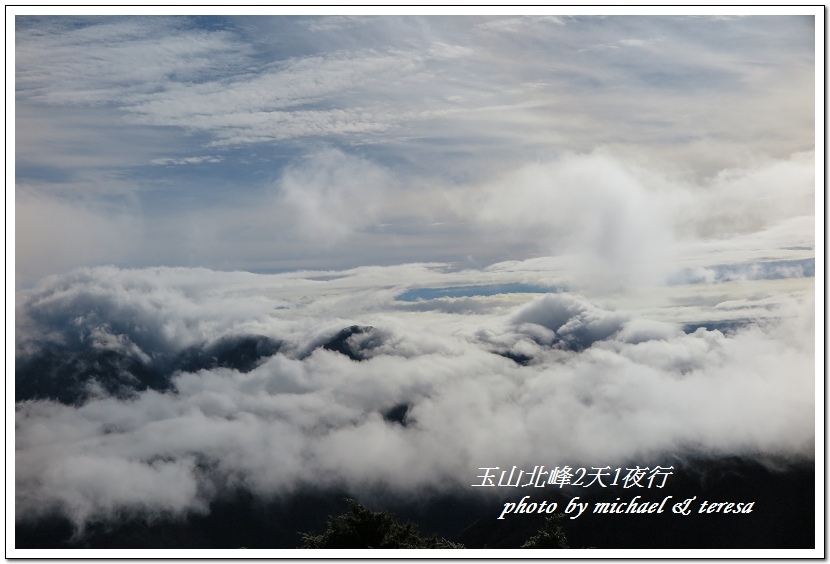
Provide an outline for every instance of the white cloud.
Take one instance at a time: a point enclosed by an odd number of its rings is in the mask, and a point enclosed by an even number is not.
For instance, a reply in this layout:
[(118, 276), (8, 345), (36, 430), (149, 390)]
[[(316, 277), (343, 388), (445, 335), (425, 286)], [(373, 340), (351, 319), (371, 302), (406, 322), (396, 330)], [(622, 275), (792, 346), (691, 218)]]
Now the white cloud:
[[(50, 332), (63, 331), (65, 342), (72, 342), (72, 332), (99, 330), (107, 322), (109, 337), (98, 339), (97, 346), (126, 351), (125, 342), (153, 359), (223, 335), (262, 334), (284, 342), (281, 351), (247, 372), (219, 366), (175, 375), (176, 392), (141, 391), (131, 400), (95, 396), (79, 407), (40, 401), (19, 403), (16, 415), (16, 506), (19, 518), (57, 507), (79, 523), (123, 510), (147, 514), (199, 512), (223, 488), (239, 485), (267, 497), (310, 487), (339, 486), (366, 493), (379, 484), (401, 495), (466, 487), (480, 465), (649, 463), (666, 456), (689, 454), (812, 458), (814, 437), (813, 314), (810, 297), (799, 293), (776, 312), (776, 319), (728, 334), (701, 329), (686, 335), (673, 323), (643, 317), (641, 312), (602, 307), (583, 297), (566, 294), (538, 297), (491, 298), (499, 307), (472, 315), (397, 310), (388, 281), (424, 282), (437, 274), (412, 264), (405, 279), (402, 268), (355, 270), (321, 278), (311, 273), (267, 276), (182, 269), (126, 270), (94, 269), (51, 280), (21, 296), (18, 318), (33, 355)], [(342, 328), (354, 323), (376, 327), (368, 359), (358, 363), (337, 352), (312, 347)], [(561, 339), (583, 336), (580, 347), (558, 347), (535, 337), (532, 327), (558, 334)], [(382, 414), (400, 403), (410, 405), (405, 426), (385, 421)], [(525, 367), (498, 354), (507, 350), (533, 358)], [(440, 273), (446, 282), (466, 283), (471, 273)], [(686, 310), (668, 305), (661, 315), (681, 321)]]
[(221, 31), (207, 32), (186, 28), (181, 20), (160, 17), (148, 18), (107, 18), (97, 21), (89, 20), (78, 26), (70, 19), (56, 17), (35, 21), (26, 20), (16, 33), (16, 84), (18, 98), (47, 104), (92, 105), (122, 105), (133, 96), (161, 91), (170, 80), (191, 81), (219, 68), (237, 65), (244, 61), (250, 50), (234, 41), (231, 34)]
[[(475, 143), (486, 150), (489, 138), (514, 149), (500, 158), (553, 147), (585, 151), (620, 140), (688, 157), (705, 151), (710, 161), (720, 152), (720, 168), (747, 157), (726, 149), (728, 140), (764, 144), (776, 156), (807, 148), (795, 130), (812, 125), (804, 87), (813, 75), (803, 59), (785, 56), (794, 48), (789, 43), (777, 50), (767, 43), (752, 51), (724, 54), (716, 42), (704, 41), (696, 21), (671, 18), (629, 18), (619, 21), (619, 32), (599, 18), (576, 19), (567, 26), (559, 16), (504, 17), (483, 22), (475, 18), (332, 18), (274, 20), (276, 28), (263, 28), (254, 40), (245, 31), (252, 23), (243, 18), (220, 29), (200, 29), (186, 18), (127, 18), (74, 22), (59, 18), (27, 22), (18, 28), (18, 100), (31, 104), (104, 106), (120, 108), (131, 124), (182, 128), (206, 133), (224, 147), (325, 135), (340, 136), (343, 143), (365, 142), (368, 131), (388, 140), (421, 138), (427, 135)], [(598, 45), (634, 47), (610, 62), (574, 48), (592, 41)], [(315, 49), (284, 49), (282, 35), (304, 45), (302, 37), (312, 29), (319, 44)], [(515, 42), (516, 33), (494, 40), (491, 33), (482, 38), (470, 30), (521, 30), (530, 41)], [(786, 81), (756, 60), (774, 62), (789, 61)], [(798, 22), (782, 19), (790, 25), (777, 28), (770, 41), (780, 43)], [(463, 100), (462, 111), (451, 119), (441, 110), (458, 109), (451, 100)], [(671, 140), (678, 137), (706, 141), (698, 147)], [(515, 84), (545, 84), (529, 93)], [(751, 34), (740, 22), (735, 22), (735, 33)], [(429, 119), (443, 115), (439, 130)], [(670, 97), (654, 83), (672, 88)], [(481, 112), (488, 107), (501, 108), (498, 113)], [(337, 40), (329, 28), (340, 25)], [(660, 49), (644, 49), (660, 41)]]
[(297, 166), (287, 170), (279, 183), (279, 206), (287, 208), (281, 211), (301, 236), (327, 244), (347, 236), (354, 230), (376, 222), (376, 216), (386, 192), (394, 189), (392, 177), (384, 169), (364, 160), (350, 157), (337, 150), (329, 150), (314, 155)]
[[(479, 264), (565, 252), (581, 253), (585, 278), (601, 283), (661, 278), (660, 263), (671, 254), (671, 237), (740, 236), (793, 228), (796, 215), (808, 219), (813, 135), (813, 48), (804, 43), (806, 19), (751, 19), (716, 23), (728, 31), (712, 42), (712, 23), (682, 18), (568, 18), (563, 26), (555, 17), (511, 18), (248, 18), (201, 20), (186, 18), (57, 18), (18, 18), (16, 32), (16, 186), (45, 196), (44, 216), (56, 198), (90, 216), (102, 235), (81, 250), (32, 253), (26, 281), (74, 266), (113, 263), (129, 267), (157, 264), (271, 270), (417, 261), (462, 261), (471, 256)], [(318, 189), (292, 190), (297, 217), (283, 218), (264, 194), (273, 182), (297, 175), (303, 157), (319, 153), (322, 146), (365, 160), (369, 196), (357, 195), (361, 181), (334, 190), (373, 207), (336, 215), (323, 202), (334, 201)], [(129, 207), (145, 230), (141, 236), (97, 212), (110, 208), (112, 192), (133, 197)], [(299, 218), (331, 222), (332, 238), (280, 244), (296, 236)], [(375, 198), (375, 174), (380, 168), (399, 188), (391, 198)], [(630, 48), (580, 53), (583, 45), (625, 43)], [(526, 30), (522, 33), (476, 33), (491, 23)], [(634, 43), (663, 37), (658, 46)], [(223, 166), (191, 166), (198, 159)], [(342, 25), (338, 32), (309, 30)], [(371, 221), (389, 228), (371, 230)]]
[(709, 237), (735, 233), (759, 232), (779, 222), (801, 217), (812, 217), (815, 212), (814, 206), (816, 186), (814, 152), (795, 153), (788, 159), (761, 162), (752, 167), (723, 170), (701, 189), (688, 196), (688, 204), (683, 217), (678, 218), (682, 229), (694, 229), (698, 235)]
[(549, 15), (543, 16), (530, 16), (508, 17), (497, 18), (481, 23), (475, 25), (473, 29), (480, 32), (495, 33), (519, 33), (528, 32), (528, 28), (542, 24), (553, 24), (559, 26), (565, 25), (565, 17)]
[(674, 238), (673, 225), (674, 204), (671, 195), (648, 186), (648, 173), (603, 153), (588, 155), (569, 155), (558, 161), (528, 165), (484, 186), (472, 201), (456, 200), (456, 206), (463, 207), (478, 220), (482, 229), (494, 230), (507, 241), (535, 241), (539, 252), (570, 253), (582, 257), (585, 274), (583, 278), (589, 285), (593, 279), (599, 285), (659, 279), (661, 263), (667, 261)]
[(182, 165), (206, 163), (217, 163), (222, 162), (223, 158), (220, 156), (196, 156), (194, 157), (187, 157), (176, 159), (170, 158), (152, 159), (151, 164), (166, 166), (175, 165)]

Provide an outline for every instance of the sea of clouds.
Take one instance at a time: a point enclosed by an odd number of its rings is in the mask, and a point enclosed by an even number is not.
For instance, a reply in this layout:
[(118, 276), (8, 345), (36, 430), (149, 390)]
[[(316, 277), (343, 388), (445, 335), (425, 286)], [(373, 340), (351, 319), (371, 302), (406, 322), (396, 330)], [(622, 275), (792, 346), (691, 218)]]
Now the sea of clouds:
[[(812, 278), (776, 279), (690, 285), (676, 284), (647, 292), (603, 295), (575, 289), (538, 260), (467, 272), (436, 263), (269, 275), (180, 268), (126, 269), (100, 266), (51, 277), (17, 295), (17, 388), (15, 444), (15, 504), (18, 520), (60, 512), (80, 527), (91, 520), (124, 515), (175, 517), (208, 511), (209, 503), (223, 492), (240, 487), (267, 499), (304, 490), (338, 488), (361, 496), (380, 491), (406, 498), (470, 491), (479, 467), (641, 465), (693, 456), (740, 456), (805, 461), (815, 456), (814, 313)], [(408, 289), (467, 285), (471, 295), (405, 301), (395, 298)], [(497, 293), (498, 283), (517, 281), (549, 285), (549, 293)], [(74, 374), (75, 396), (49, 399), (49, 387)], [(475, 284), (490, 284), (485, 295), (476, 295)], [(733, 323), (720, 331), (706, 321)]]

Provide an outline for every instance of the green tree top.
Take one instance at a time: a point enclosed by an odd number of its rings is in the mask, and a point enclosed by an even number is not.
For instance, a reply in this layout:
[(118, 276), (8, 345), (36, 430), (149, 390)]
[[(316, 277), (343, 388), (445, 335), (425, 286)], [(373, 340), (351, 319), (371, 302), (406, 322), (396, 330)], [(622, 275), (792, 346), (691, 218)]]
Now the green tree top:
[(350, 511), (343, 515), (329, 518), (326, 531), (319, 535), (301, 532), (302, 544), (301, 548), (317, 549), (322, 548), (347, 549), (354, 548), (397, 549), (429, 549), (440, 548), (459, 549), (465, 546), (436, 536), (422, 537), (418, 534), (417, 526), (411, 523), (399, 524), (390, 513), (372, 511), (354, 500), (348, 499)]
[(526, 549), (569, 549), (562, 525), (564, 518), (563, 514), (559, 513), (547, 517), (544, 524), (541, 529), (532, 536), (523, 544), (521, 548)]

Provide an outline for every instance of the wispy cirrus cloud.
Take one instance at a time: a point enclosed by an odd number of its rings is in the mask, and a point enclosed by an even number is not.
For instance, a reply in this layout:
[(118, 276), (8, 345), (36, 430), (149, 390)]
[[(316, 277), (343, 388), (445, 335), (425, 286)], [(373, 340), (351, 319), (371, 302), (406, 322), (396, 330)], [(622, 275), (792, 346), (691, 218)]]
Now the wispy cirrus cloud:
[(494, 18), (482, 23), (475, 24), (473, 28), (476, 31), (490, 33), (520, 33), (536, 26), (542, 26), (552, 24), (561, 26), (565, 25), (566, 17), (549, 15), (544, 16), (530, 16), (508, 17)]
[(157, 165), (169, 166), (172, 165), (176, 166), (183, 165), (205, 163), (205, 162), (214, 163), (218, 163), (222, 161), (222, 157), (216, 156), (197, 156), (195, 157), (188, 157), (177, 159), (168, 158), (162, 159), (155, 159), (150, 163)]
[(184, 20), (173, 18), (92, 18), (77, 20), (58, 17), (19, 18), (16, 33), (16, 88), (18, 100), (54, 105), (94, 106), (99, 105), (129, 106), (135, 97), (165, 90), (170, 83), (200, 81), (222, 69), (226, 70), (242, 66), (251, 52), (245, 45), (235, 42), (232, 34), (221, 31), (206, 32), (186, 26)]
[[(264, 59), (230, 26), (226, 29), (199, 29), (183, 19), (106, 20), (67, 27), (60, 19), (18, 30), (21, 70), (18, 74), (18, 100), (55, 104), (113, 104), (127, 112), (125, 116), (136, 123), (198, 130), (239, 143), (258, 143), (309, 136), (342, 135), (359, 137), (367, 131), (407, 135), (401, 128), (406, 122), (417, 131), (419, 121), (441, 108), (441, 99), (461, 96), (469, 113), (493, 105), (496, 92), (503, 109), (521, 108), (526, 101), (525, 93), (511, 94), (504, 81), (544, 84), (534, 95), (541, 104), (531, 115), (563, 104), (562, 90), (582, 86), (588, 81), (644, 90), (647, 105), (656, 102), (649, 91), (654, 87), (679, 86), (710, 87), (737, 86), (755, 71), (748, 53), (724, 58), (717, 41), (708, 47), (702, 41), (708, 36), (675, 18), (657, 19), (674, 32), (670, 42), (662, 35), (663, 48), (636, 55), (582, 65), (578, 37), (612, 39), (593, 44), (608, 47), (645, 47), (655, 40), (633, 38), (652, 28), (648, 19), (631, 18), (617, 31), (598, 20), (575, 20), (584, 30), (578, 33), (561, 24), (561, 17), (500, 18), (484, 22), (457, 20), (454, 38), (446, 37), (442, 19), (422, 19), (431, 32), (412, 37), (415, 46), (372, 44), (372, 32), (357, 46), (348, 32), (340, 43), (350, 49), (333, 48), (315, 54), (272, 60)], [(531, 25), (534, 41), (521, 46), (509, 40), (495, 47), (466, 34), (468, 30)], [(603, 101), (589, 88), (584, 105), (568, 100), (568, 112), (590, 117)], [(305, 27), (333, 22), (367, 25), (384, 19), (343, 19), (297, 20)], [(544, 53), (562, 46), (569, 57), (550, 60)], [(91, 45), (101, 46), (99, 54), (91, 58), (87, 52)], [(545, 32), (544, 26), (552, 24), (566, 32)], [(329, 118), (336, 110), (344, 112), (339, 122)], [(463, 117), (451, 125), (465, 131)], [(509, 61), (524, 50), (518, 65)], [(678, 104), (700, 105), (689, 99)], [(633, 97), (625, 103), (639, 105)]]
[[(17, 174), (20, 189), (77, 205), (120, 193), (146, 229), (141, 260), (125, 247), (122, 264), (147, 264), (161, 234), (169, 239), (163, 262), (246, 268), (272, 260), (278, 269), (307, 257), (311, 267), (336, 251), (344, 266), (370, 260), (500, 260), (551, 252), (551, 241), (587, 240), (567, 228), (555, 237), (543, 219), (505, 223), (507, 219), (540, 215), (492, 181), (518, 182), (515, 190), (551, 204), (576, 190), (569, 184), (537, 190), (522, 180), (538, 164), (539, 187), (556, 177), (566, 155), (594, 155), (598, 149), (623, 169), (647, 169), (674, 186), (669, 204), (651, 188), (619, 209), (651, 206), (664, 215), (642, 214), (641, 227), (663, 220), (663, 234), (705, 238), (733, 225), (743, 232), (768, 227), (766, 203), (751, 204), (740, 181), (711, 181), (738, 170), (760, 170), (767, 163), (794, 163), (812, 150), (812, 45), (804, 39), (810, 21), (794, 18), (711, 21), (678, 17), (614, 18), (508, 17), (496, 18), (393, 17), (325, 18), (19, 18), (16, 34)], [(324, 149), (346, 156), (329, 164), (356, 173), (346, 161), (369, 163), (391, 180), (372, 197), (372, 213), (358, 213), (341, 234), (342, 248), (327, 240), (265, 253), (277, 241), (297, 240), (296, 220), (269, 222), (268, 216), (285, 217), (271, 199), (279, 180)], [(795, 172), (799, 197), (786, 201), (773, 183), (766, 183), (781, 222), (807, 213), (810, 170), (806, 162)], [(628, 192), (609, 177), (588, 182), (588, 191), (619, 202)], [(489, 208), (502, 218), (503, 237), (490, 237), (484, 225)], [(670, 215), (683, 198), (694, 210), (692, 221)], [(311, 185), (305, 200), (328, 206)], [(483, 205), (475, 214), (464, 211), (464, 201)], [(598, 217), (599, 202), (585, 208), (585, 216)], [(589, 248), (600, 249), (598, 228)], [(620, 46), (591, 52), (594, 45)], [(643, 234), (646, 240), (669, 240)]]
[(324, 16), (322, 17), (310, 19), (303, 22), (307, 29), (313, 32), (321, 32), (326, 33), (356, 27), (360, 27), (378, 20), (378, 17), (368, 16)]

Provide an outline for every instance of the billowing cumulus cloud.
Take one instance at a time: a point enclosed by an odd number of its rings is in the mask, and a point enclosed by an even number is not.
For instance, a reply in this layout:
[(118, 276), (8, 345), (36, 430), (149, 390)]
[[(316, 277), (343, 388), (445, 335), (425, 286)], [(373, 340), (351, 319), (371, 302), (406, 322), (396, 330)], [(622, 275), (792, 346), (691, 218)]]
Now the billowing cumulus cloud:
[(648, 187), (636, 170), (632, 171), (621, 161), (608, 155), (568, 155), (560, 161), (530, 165), (492, 183), (481, 193), (481, 199), (472, 209), (481, 223), (519, 240), (534, 240), (547, 251), (566, 252), (582, 257), (587, 278), (594, 277), (605, 278), (599, 283), (606, 283), (611, 279), (653, 277), (651, 271), (668, 258), (668, 253), (674, 238), (673, 217), (676, 212), (671, 198), (680, 191), (676, 188), (667, 194)]
[[(695, 455), (764, 455), (803, 460), (813, 458), (814, 422), (811, 284), (779, 306), (774, 320), (742, 324), (732, 331), (689, 329), (572, 293), (498, 295), (467, 298), (497, 304), (476, 314), (401, 310), (385, 282), (403, 273), (392, 267), (325, 276), (269, 276), (184, 269), (125, 270), (97, 268), (50, 279), (20, 296), (16, 387), (20, 396), (16, 411), (16, 510), (21, 519), (58, 509), (81, 526), (88, 520), (123, 514), (181, 516), (205, 511), (210, 500), (229, 488), (241, 487), (270, 498), (309, 488), (341, 487), (356, 493), (380, 487), (402, 495), (464, 488), (479, 466), (519, 464), (611, 464)], [(49, 378), (76, 378), (75, 397), (49, 397)], [(103, 369), (112, 357), (122, 358), (120, 386), (107, 386), (119, 373)], [(405, 415), (391, 420), (388, 414), (397, 407)], [(42, 367), (58, 367), (50, 376)]]
[(356, 229), (370, 225), (374, 222), (385, 193), (394, 189), (392, 176), (384, 169), (364, 160), (348, 157), (339, 151), (330, 150), (312, 156), (304, 162), (286, 171), (279, 184), (279, 205), (302, 237), (330, 243), (339, 240)]
[(542, 343), (549, 344), (559, 343), (567, 349), (580, 350), (608, 337), (620, 329), (625, 317), (599, 310), (590, 304), (567, 295), (552, 295), (542, 299), (518, 312), (513, 322), (525, 328), (527, 323), (546, 329), (549, 333), (538, 336)]

